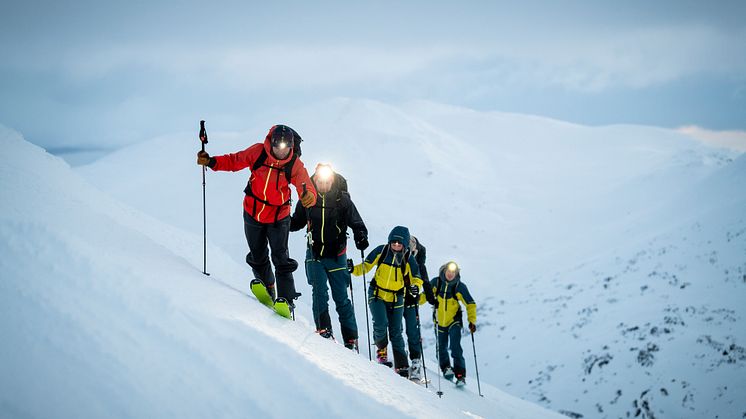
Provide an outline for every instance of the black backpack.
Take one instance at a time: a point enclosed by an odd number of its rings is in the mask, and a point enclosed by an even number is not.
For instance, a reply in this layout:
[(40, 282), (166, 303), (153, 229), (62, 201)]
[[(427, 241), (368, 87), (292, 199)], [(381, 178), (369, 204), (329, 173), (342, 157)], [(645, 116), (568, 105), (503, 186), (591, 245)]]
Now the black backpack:
[(333, 185), (333, 187), (337, 190), (341, 192), (345, 192), (349, 194), (347, 180), (340, 174), (335, 172), (335, 179)]

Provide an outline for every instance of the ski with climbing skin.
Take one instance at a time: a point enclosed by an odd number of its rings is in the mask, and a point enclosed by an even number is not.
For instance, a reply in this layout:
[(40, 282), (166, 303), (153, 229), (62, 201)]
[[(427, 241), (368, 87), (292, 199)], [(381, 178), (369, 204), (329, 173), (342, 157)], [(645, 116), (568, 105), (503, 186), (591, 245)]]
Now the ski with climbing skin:
[(273, 302), (271, 297), (264, 284), (258, 279), (253, 279), (250, 284), (250, 288), (253, 294), (257, 299), (260, 302), (269, 308), (273, 309), (278, 314), (283, 317), (290, 319), (292, 318), (292, 313), (289, 305), (286, 299), (280, 297)]

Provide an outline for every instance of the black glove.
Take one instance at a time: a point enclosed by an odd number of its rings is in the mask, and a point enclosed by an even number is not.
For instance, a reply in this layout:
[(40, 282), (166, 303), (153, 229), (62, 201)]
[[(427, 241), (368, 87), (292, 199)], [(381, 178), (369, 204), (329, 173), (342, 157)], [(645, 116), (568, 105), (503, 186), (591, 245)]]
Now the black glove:
[(413, 297), (417, 298), (419, 294), (419, 287), (416, 285), (411, 285), (409, 288), (409, 292)]
[(355, 244), (357, 249), (360, 250), (364, 250), (368, 248), (369, 247), (369, 243), (367, 239), (367, 237), (361, 237), (360, 239), (356, 240)]
[(470, 322), (468, 327), (470, 331), (472, 334), (476, 332), (477, 328), (475, 324)]
[(439, 300), (437, 298), (432, 301), (428, 302), (435, 308), (433, 309), (437, 309), (439, 305)]
[(353, 259), (347, 259), (347, 270), (351, 273), (353, 273), (354, 269), (354, 264), (352, 260)]

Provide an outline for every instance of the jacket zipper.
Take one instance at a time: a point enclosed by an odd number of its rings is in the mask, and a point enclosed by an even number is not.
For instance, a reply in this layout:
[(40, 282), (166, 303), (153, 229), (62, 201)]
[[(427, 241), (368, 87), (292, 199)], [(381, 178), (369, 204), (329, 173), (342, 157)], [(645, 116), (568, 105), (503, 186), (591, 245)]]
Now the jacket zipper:
[(323, 255), (324, 251), (325, 243), (324, 237), (325, 219), (325, 194), (321, 194), (322, 198), (322, 218), (321, 233), (321, 237), (322, 247), (319, 255)]
[(448, 299), (447, 297), (448, 283), (446, 282), (443, 296), (445, 304), (443, 316), (443, 322), (445, 319), (445, 314), (447, 314)]
[[(266, 193), (269, 182), (271, 177), (272, 172), (271, 168), (270, 170), (269, 168), (267, 177), (265, 183), (263, 193), (263, 200), (267, 202), (267, 197)], [(256, 216), (257, 220), (261, 220), (261, 214), (265, 208), (267, 204), (262, 203), (262, 207), (259, 212)]]

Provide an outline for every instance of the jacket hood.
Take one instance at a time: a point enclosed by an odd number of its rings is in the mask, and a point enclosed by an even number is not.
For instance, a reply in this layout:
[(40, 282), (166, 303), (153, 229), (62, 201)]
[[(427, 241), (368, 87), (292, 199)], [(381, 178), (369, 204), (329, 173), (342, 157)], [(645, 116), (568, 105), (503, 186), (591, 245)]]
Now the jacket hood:
[(452, 261), (449, 261), (442, 265), (439, 270), (439, 275), (440, 277), (443, 281), (447, 281), (445, 274), (446, 270), (448, 267), (448, 265), (452, 263), (456, 265), (456, 275), (454, 279), (451, 283), (455, 283), (459, 281), (460, 281), (460, 269), (459, 265)]
[(400, 226), (396, 226), (390, 231), (388, 238), (388, 244), (395, 240), (397, 240), (404, 244), (405, 248), (409, 248), (410, 235), (409, 231), (407, 227)]

